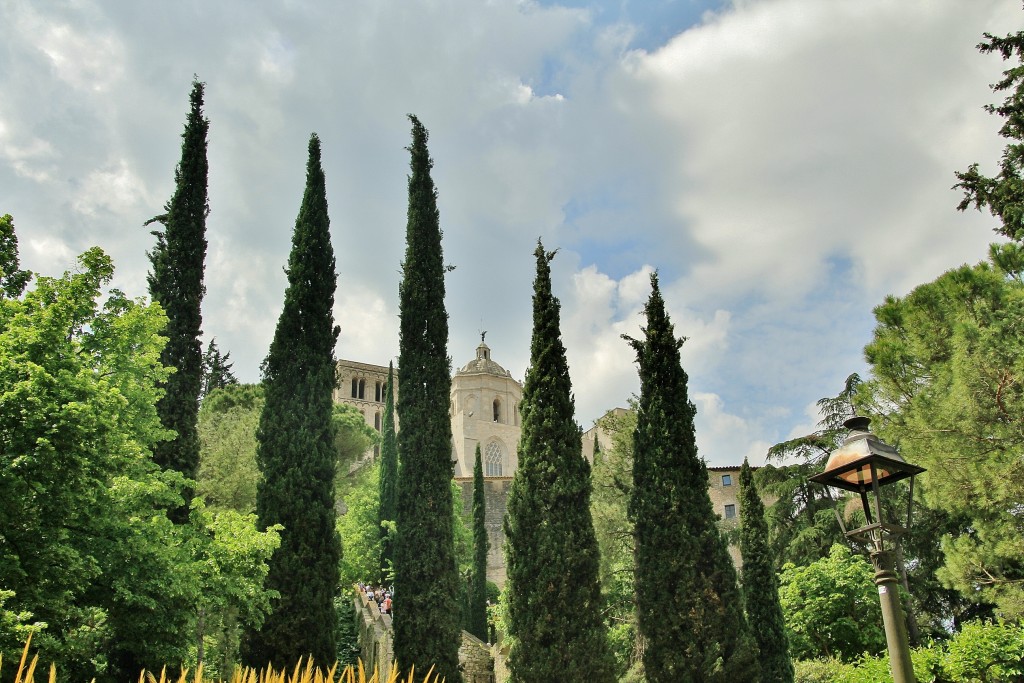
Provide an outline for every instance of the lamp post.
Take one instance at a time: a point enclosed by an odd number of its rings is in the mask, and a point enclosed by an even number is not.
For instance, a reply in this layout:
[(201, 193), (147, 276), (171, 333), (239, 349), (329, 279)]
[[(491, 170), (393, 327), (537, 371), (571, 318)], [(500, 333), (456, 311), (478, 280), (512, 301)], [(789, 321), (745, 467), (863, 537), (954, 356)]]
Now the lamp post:
[[(893, 447), (869, 432), (870, 419), (863, 417), (852, 417), (843, 424), (851, 431), (841, 446), (831, 453), (824, 472), (809, 478), (814, 482), (859, 494), (866, 520), (865, 526), (847, 532), (843, 525), (846, 537), (869, 544), (880, 599), (891, 669), (895, 683), (915, 683), (910, 655), (907, 631), (897, 585), (894, 550), (899, 538), (907, 532), (911, 522), (914, 477), (926, 470), (906, 462)], [(884, 519), (879, 491), (881, 487), (907, 478), (911, 479), (905, 526)]]

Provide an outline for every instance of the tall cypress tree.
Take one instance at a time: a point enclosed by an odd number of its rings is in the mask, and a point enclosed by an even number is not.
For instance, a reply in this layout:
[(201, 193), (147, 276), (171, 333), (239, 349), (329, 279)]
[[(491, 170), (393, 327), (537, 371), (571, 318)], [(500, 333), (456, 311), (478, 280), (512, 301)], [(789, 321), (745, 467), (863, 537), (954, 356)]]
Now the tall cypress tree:
[(450, 361), (447, 353), (448, 319), (444, 304), (444, 268), (436, 190), (430, 175), (432, 164), (427, 147), (428, 133), (417, 118), (412, 115), (411, 173), (408, 179), (407, 245), (400, 288), (400, 354), (401, 388), (397, 403), (399, 422), (399, 497), (397, 511), (398, 538), (395, 550), (395, 658), (401, 668), (413, 667), (425, 671), (430, 667), (451, 683), (459, 682), (458, 651), (460, 643), (460, 615), (451, 604), (461, 594), (455, 556), (450, 484), (453, 475), (451, 426), (449, 417)]
[[(163, 334), (169, 338), (161, 355), (161, 363), (177, 368), (164, 385), (165, 395), (156, 403), (162, 426), (176, 432), (176, 438), (156, 444), (153, 458), (162, 468), (176, 470), (193, 480), (197, 476), (199, 463), (198, 412), (202, 379), (201, 304), (205, 291), (203, 281), (206, 250), (206, 218), (209, 212), (207, 197), (207, 137), (209, 122), (203, 115), (204, 84), (194, 80), (190, 98), (191, 105), (184, 131), (180, 161), (175, 170), (175, 190), (162, 215), (147, 221), (162, 223), (164, 230), (153, 232), (158, 242), (149, 256), (152, 268), (148, 281), (151, 298), (161, 304), (169, 320)], [(187, 504), (193, 492), (186, 491), (186, 506), (174, 515), (180, 518), (187, 518)]]
[(378, 520), (382, 540), (380, 564), (380, 577), (383, 582), (394, 565), (394, 556), (393, 537), (384, 522), (394, 523), (397, 517), (398, 487), (398, 452), (394, 416), (394, 376), (393, 363), (389, 363), (388, 377), (385, 389), (386, 393), (385, 406), (382, 429), (381, 463), (379, 487), (380, 496)]
[(339, 582), (340, 541), (335, 526), (334, 488), (335, 460), (332, 420), (332, 393), (334, 386), (334, 348), (339, 328), (333, 326), (332, 310), (336, 285), (335, 260), (329, 234), (329, 220), (319, 138), (314, 134), (310, 138), (305, 192), (296, 222), (287, 269), (288, 282), (283, 309), (262, 371), (265, 402), (258, 429), (257, 461), (263, 476), (257, 488), (257, 513), (261, 529), (281, 524), (281, 546), (271, 559), (266, 585), (281, 594), (259, 632), (251, 634), (246, 647), (248, 664), (258, 667), (270, 663), (279, 668), (294, 665), (300, 657), (312, 655), (317, 662), (329, 666), (336, 660), (334, 598)]
[(472, 582), (470, 597), (469, 632), (487, 642), (487, 557), (490, 545), (485, 524), (486, 514), (486, 507), (482, 461), (480, 445), (476, 444), (473, 487), (473, 542), (474, 556)]
[(757, 680), (755, 651), (744, 616), (735, 572), (710, 501), (706, 465), (698, 456), (694, 428), (695, 407), (688, 397), (687, 376), (680, 363), (681, 340), (676, 338), (659, 290), (657, 274), (651, 274), (652, 293), (645, 307), (647, 321), (643, 341), (626, 337), (637, 353), (641, 386), (637, 425), (634, 435), (634, 483), (628, 510), (634, 525), (638, 627), (647, 642), (643, 660), (648, 681), (677, 683)]
[(534, 283), (531, 363), (526, 375), (521, 405), (522, 429), (518, 448), (519, 464), (509, 492), (505, 525), (509, 628), (515, 639), (509, 660), (513, 680), (525, 683), (563, 679), (596, 682), (614, 681), (614, 666), (601, 613), (602, 601), (598, 576), (599, 553), (590, 510), (590, 466), (582, 454), (581, 430), (574, 420), (574, 403), (565, 351), (560, 337), (559, 302), (551, 293), (550, 262), (555, 253), (546, 253), (539, 241), (536, 251), (537, 273)]
[(779, 597), (779, 584), (768, 546), (768, 529), (764, 514), (764, 506), (754, 482), (752, 470), (745, 458), (742, 466), (739, 479), (740, 527), (740, 548), (743, 561), (742, 586), (749, 623), (757, 626), (753, 631), (760, 653), (761, 683), (792, 683), (794, 679), (794, 667), (789, 655), (789, 648), (784, 626), (784, 619)]

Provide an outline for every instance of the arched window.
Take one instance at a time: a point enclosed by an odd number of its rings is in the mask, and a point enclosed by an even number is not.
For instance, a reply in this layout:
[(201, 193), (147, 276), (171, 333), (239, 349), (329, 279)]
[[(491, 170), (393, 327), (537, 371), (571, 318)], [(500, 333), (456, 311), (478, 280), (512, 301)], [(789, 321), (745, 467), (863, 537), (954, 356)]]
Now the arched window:
[(384, 398), (383, 394), (384, 392), (384, 386), (382, 382), (378, 381), (375, 385), (375, 402), (383, 402)]
[(493, 411), (493, 422), (501, 422), (501, 403), (499, 398), (495, 398), (492, 405)]
[(358, 398), (358, 380), (354, 377), (351, 382), (351, 398)]
[(381, 431), (381, 413), (376, 411), (374, 418), (374, 427), (377, 431)]
[(365, 399), (365, 389), (366, 379), (360, 379), (358, 385), (358, 396), (357, 398), (361, 399)]
[(485, 476), (492, 477), (498, 477), (502, 476), (503, 462), (503, 453), (500, 443), (493, 442), (487, 445), (484, 462)]

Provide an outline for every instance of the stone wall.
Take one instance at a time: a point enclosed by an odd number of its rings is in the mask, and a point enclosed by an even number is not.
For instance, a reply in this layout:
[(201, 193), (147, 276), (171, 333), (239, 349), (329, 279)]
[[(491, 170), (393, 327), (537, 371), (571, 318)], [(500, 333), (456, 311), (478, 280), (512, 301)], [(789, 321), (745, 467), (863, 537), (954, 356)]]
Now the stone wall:
[[(505, 539), (503, 525), (509, 489), (511, 485), (512, 477), (501, 477), (499, 478), (487, 478), (484, 483), (485, 499), (485, 524), (490, 545), (488, 555), (487, 579), (497, 584), (500, 589), (504, 586), (507, 574), (504, 561), (503, 548)], [(457, 477), (456, 481), (462, 490), (463, 513), (471, 520), (473, 497), (473, 478)]]
[[(375, 669), (383, 674), (382, 680), (391, 669), (394, 659), (394, 635), (392, 617), (381, 613), (375, 602), (369, 600), (363, 592), (357, 589), (354, 599), (355, 615), (361, 659), (365, 670), (370, 674)], [(467, 632), (462, 630), (459, 654), (459, 666), (463, 673), (463, 683), (494, 683), (494, 664), (489, 646)], [(460, 606), (453, 601), (451, 609), (461, 611)]]
[(381, 613), (375, 602), (369, 600), (363, 592), (357, 589), (354, 601), (356, 625), (360, 650), (360, 657), (367, 672), (372, 672), (374, 668), (383, 673), (390, 672), (394, 658), (392, 616)]
[(463, 683), (495, 683), (494, 665), (489, 646), (468, 632), (462, 630), (462, 642), (459, 651), (459, 661), (463, 676)]

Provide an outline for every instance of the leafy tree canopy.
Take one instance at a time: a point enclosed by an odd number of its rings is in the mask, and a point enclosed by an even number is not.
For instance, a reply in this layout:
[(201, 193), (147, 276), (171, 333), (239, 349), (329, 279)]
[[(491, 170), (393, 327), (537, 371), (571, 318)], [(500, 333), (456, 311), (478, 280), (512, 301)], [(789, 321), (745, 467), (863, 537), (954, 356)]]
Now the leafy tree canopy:
[(853, 554), (845, 545), (835, 544), (828, 556), (806, 566), (786, 565), (781, 575), (780, 599), (785, 616), (786, 629), (792, 655), (796, 658), (835, 657), (849, 661), (864, 653), (877, 654), (886, 644), (872, 565), (863, 557)]
[(904, 298), (889, 297), (874, 311), (878, 322), (871, 342), (864, 351), (875, 377), (865, 385), (862, 399), (871, 412), (882, 416), (876, 431), (889, 442), (898, 445), (905, 458), (930, 470), (920, 477), (927, 507), (969, 520), (961, 532), (943, 538), (944, 565), (938, 572), (944, 583), (979, 601), (996, 603), (1007, 616), (1024, 616), (1024, 531), (1018, 506), (1024, 497), (1024, 385), (1019, 380), (1024, 373), (1024, 286), (998, 269), (983, 263), (951, 270), (933, 282), (919, 286)]

